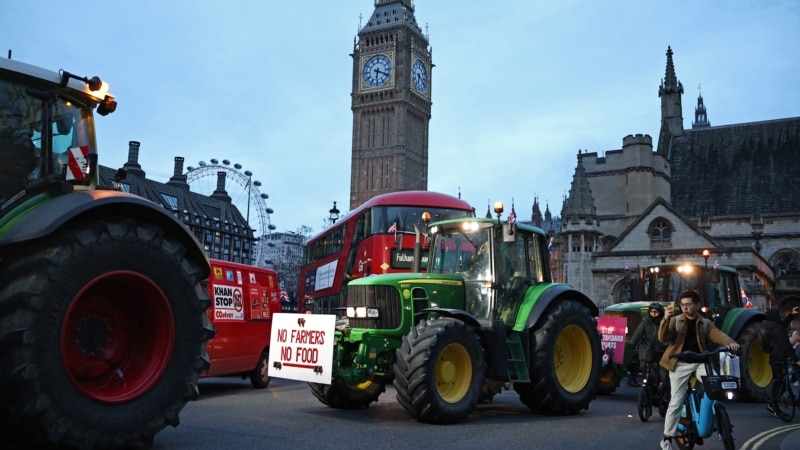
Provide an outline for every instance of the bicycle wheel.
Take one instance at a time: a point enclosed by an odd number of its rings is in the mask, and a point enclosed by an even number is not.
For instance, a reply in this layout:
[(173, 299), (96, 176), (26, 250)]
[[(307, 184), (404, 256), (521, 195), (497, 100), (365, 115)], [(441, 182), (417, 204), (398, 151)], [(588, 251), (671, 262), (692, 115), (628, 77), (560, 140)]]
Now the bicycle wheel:
[(640, 390), (638, 394), (637, 401), (637, 405), (638, 413), (639, 417), (642, 422), (647, 422), (652, 414), (652, 395), (649, 386), (645, 384)]
[(658, 410), (659, 414), (662, 418), (666, 416), (666, 413), (669, 405), (670, 395), (670, 390), (668, 385), (662, 381), (660, 381), (657, 389), (657, 393), (654, 397), (654, 401), (658, 406)]
[(730, 421), (725, 405), (719, 402), (715, 402), (716, 418), (716, 423), (719, 440), (722, 441), (725, 450), (734, 450), (735, 446), (734, 441), (735, 437), (733, 433), (733, 427)]
[(788, 376), (784, 376), (779, 380), (779, 384), (776, 391), (774, 392), (773, 405), (776, 415), (785, 422), (791, 422), (795, 416), (795, 397), (790, 380)]
[(662, 395), (658, 397), (658, 410), (659, 414), (662, 418), (666, 416), (667, 411), (669, 404), (669, 399)]
[(683, 406), (685, 413), (685, 417), (680, 417), (678, 427), (677, 434), (674, 439), (674, 441), (680, 450), (692, 450), (697, 442), (698, 435), (696, 425), (693, 419), (693, 414), (690, 397), (693, 393), (687, 393), (683, 402)]

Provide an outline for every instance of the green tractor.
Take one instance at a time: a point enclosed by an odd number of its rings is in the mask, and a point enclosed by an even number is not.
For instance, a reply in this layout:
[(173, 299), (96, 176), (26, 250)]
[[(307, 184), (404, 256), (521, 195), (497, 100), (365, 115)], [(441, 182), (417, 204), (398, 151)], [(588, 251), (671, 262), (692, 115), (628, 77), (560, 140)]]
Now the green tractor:
[[(733, 267), (719, 266), (708, 268), (704, 264), (688, 263), (663, 263), (641, 269), (639, 278), (633, 281), (633, 302), (615, 304), (605, 308), (604, 317), (625, 317), (627, 321), (626, 342), (647, 314), (649, 303), (656, 301), (666, 305), (670, 303), (679, 304), (679, 293), (689, 289), (696, 290), (701, 296), (703, 303), (702, 314), (713, 321), (718, 328), (733, 338), (741, 345), (740, 368), (743, 398), (755, 401), (763, 401), (768, 398), (770, 382), (772, 378), (768, 355), (761, 351), (757, 336), (764, 314), (758, 310), (744, 307), (739, 280), (739, 275)], [(638, 356), (636, 352), (626, 350), (623, 365), (615, 365), (613, 357), (609, 357), (601, 378), (598, 394), (609, 394), (615, 391), (628, 368), (639, 369)]]
[[(116, 110), (116, 102), (100, 79), (83, 77), (64, 71), (52, 72), (9, 59), (0, 59), (0, 400), (0, 440), (18, 443), (23, 448), (46, 446), (89, 449), (152, 444), (154, 435), (167, 425), (178, 426), (178, 415), (188, 400), (196, 399), (198, 374), (209, 367), (205, 343), (214, 333), (205, 311), (211, 304), (203, 284), (211, 271), (205, 253), (193, 234), (166, 209), (142, 198), (99, 184), (94, 112), (104, 116)], [(122, 188), (123, 170), (119, 170), (116, 188)]]
[(602, 366), (601, 338), (596, 328), (597, 307), (588, 297), (567, 285), (551, 282), (545, 233), (537, 227), (491, 219), (466, 218), (437, 222), (428, 227), (430, 253), (425, 273), (386, 274), (362, 278), (349, 283), (346, 322), (336, 327), (332, 384), (310, 384), (313, 394), (324, 404), (340, 409), (362, 408), (377, 400), (389, 382), (394, 384), (399, 402), (409, 415), (425, 423), (447, 424), (464, 420), (478, 404), (513, 386), (523, 404), (538, 413), (556, 415), (575, 414), (588, 407), (595, 394)]

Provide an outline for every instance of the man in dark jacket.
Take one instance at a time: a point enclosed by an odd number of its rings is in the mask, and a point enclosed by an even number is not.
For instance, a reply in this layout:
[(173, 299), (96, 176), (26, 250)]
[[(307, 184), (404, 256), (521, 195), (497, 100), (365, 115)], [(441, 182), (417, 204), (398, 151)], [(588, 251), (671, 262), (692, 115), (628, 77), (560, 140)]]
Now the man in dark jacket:
[(761, 324), (769, 334), (771, 339), (772, 345), (769, 355), (769, 360), (772, 372), (772, 394), (767, 406), (767, 411), (774, 415), (775, 413), (772, 402), (772, 398), (774, 398), (779, 385), (778, 380), (786, 369), (786, 361), (791, 360), (800, 367), (800, 363), (789, 341), (786, 328), (784, 328), (782, 315), (779, 309), (774, 308), (766, 311), (766, 320)]

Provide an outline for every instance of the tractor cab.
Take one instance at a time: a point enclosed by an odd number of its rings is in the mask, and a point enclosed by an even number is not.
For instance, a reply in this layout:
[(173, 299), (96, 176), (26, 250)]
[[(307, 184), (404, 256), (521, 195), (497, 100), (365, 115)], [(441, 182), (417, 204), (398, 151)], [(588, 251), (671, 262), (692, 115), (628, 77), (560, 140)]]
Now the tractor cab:
[(513, 324), (528, 286), (546, 281), (543, 245), (544, 240), (531, 230), (513, 223), (499, 223), (495, 220), (473, 218), (441, 222), (431, 227), (431, 258), (428, 267), (428, 274), (452, 273), (460, 275), (464, 281), (466, 310), (478, 319), (500, 319), (508, 325)]
[(44, 192), (57, 193), (71, 190), (77, 186), (92, 186), (96, 181), (97, 153), (92, 116), (94, 107), (102, 116), (111, 112), (117, 107), (112, 95), (107, 94), (108, 86), (96, 77), (90, 79), (75, 76), (65, 71), (60, 71), (60, 76), (50, 80), (50, 73), (14, 60), (0, 59), (0, 216), (22, 200)]
[(684, 264), (660, 264), (647, 268), (644, 272), (644, 300), (648, 301), (669, 302), (678, 303), (680, 293), (687, 290), (695, 290), (700, 294), (704, 307), (702, 312), (706, 315), (711, 314), (713, 319), (723, 315), (731, 309), (744, 307), (738, 280), (738, 274), (734, 268), (726, 266), (716, 266), (708, 268), (698, 264), (686, 263)]

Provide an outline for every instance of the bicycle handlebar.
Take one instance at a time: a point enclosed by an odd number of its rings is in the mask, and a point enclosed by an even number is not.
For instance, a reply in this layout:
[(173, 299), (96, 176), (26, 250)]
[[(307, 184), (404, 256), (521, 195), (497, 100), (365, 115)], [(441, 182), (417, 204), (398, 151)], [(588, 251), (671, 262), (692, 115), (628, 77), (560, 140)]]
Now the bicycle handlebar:
[(670, 358), (678, 359), (678, 361), (692, 363), (703, 363), (711, 360), (711, 357), (724, 352), (727, 352), (731, 354), (739, 354), (731, 350), (727, 347), (723, 346), (713, 350), (702, 352), (682, 351), (678, 353), (670, 355)]

